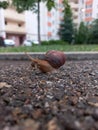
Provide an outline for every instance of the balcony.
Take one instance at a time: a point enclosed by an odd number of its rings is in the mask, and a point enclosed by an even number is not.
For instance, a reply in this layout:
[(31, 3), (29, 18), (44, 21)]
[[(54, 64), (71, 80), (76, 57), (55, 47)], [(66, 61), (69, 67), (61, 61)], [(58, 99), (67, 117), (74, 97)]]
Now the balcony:
[(5, 19), (7, 19), (13, 21), (21, 22), (25, 22), (25, 15), (23, 13), (19, 13), (14, 10), (15, 9), (9, 8), (5, 10), (4, 11), (4, 15)]
[(14, 29), (7, 27), (5, 28), (5, 32), (13, 34), (26, 34), (26, 32), (24, 28), (18, 29), (19, 28)]
[(72, 9), (78, 9), (78, 4), (72, 3), (70, 5)]
[(5, 26), (5, 31), (9, 33), (18, 34), (25, 34), (26, 33), (25, 24), (20, 24), (16, 22), (8, 21), (6, 25)]
[(73, 11), (73, 17), (75, 15), (76, 16), (77, 14), (77, 17), (79, 12), (77, 12)]

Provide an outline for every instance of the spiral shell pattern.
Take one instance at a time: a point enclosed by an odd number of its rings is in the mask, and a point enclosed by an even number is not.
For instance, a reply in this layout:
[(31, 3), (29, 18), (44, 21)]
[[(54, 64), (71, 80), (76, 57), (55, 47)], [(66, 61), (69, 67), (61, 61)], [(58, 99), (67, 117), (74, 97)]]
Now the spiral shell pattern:
[(63, 65), (64, 65), (64, 64), (66, 60), (65, 54), (61, 51), (51, 50), (49, 51), (45, 54), (45, 60), (49, 62), (49, 63), (52, 67), (57, 69)]

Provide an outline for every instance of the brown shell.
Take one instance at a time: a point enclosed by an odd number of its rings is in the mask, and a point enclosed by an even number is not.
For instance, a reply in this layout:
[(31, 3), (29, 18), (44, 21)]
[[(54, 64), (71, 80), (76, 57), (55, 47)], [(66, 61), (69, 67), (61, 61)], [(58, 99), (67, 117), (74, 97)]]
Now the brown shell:
[(45, 56), (45, 60), (49, 62), (51, 66), (57, 69), (63, 65), (64, 65), (64, 64), (66, 60), (65, 54), (61, 51), (51, 50), (47, 52)]

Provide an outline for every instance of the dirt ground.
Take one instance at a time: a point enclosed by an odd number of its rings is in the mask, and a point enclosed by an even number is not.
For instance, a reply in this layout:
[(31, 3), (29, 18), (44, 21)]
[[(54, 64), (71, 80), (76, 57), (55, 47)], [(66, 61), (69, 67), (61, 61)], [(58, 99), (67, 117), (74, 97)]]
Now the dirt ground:
[(53, 73), (44, 74), (34, 68), (31, 68), (29, 61), (0, 61), (0, 130), (98, 130), (98, 61), (66, 61), (65, 65), (58, 70), (57, 72)]

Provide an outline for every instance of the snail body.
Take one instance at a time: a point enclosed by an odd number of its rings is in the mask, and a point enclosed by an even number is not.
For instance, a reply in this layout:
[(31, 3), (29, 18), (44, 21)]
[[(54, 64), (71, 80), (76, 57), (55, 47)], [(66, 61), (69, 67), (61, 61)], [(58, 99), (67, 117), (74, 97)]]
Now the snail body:
[(32, 63), (37, 65), (37, 68), (39, 68), (39, 70), (45, 73), (50, 72), (59, 68), (64, 65), (64, 64), (66, 60), (65, 54), (63, 52), (54, 50), (51, 50), (47, 52), (46, 53), (43, 57), (43, 59), (36, 58), (32, 58), (31, 56), (26, 53), (26, 54), (32, 62)]

